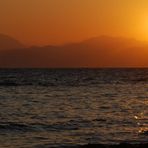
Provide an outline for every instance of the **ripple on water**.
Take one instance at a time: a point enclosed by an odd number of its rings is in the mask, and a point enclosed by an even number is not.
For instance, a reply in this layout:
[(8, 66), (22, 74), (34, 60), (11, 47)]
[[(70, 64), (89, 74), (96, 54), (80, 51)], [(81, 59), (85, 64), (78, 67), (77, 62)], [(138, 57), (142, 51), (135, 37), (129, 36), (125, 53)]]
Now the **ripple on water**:
[(83, 69), (69, 70), (30, 70), (22, 69), (24, 70), (0, 70), (0, 147), (4, 148), (7, 147), (23, 147), (32, 147), (36, 145), (40, 145), (45, 146), (46, 144), (50, 147), (51, 145), (58, 146), (63, 144), (68, 145), (94, 143), (106, 143), (135, 142), (143, 142), (148, 141), (148, 114), (147, 87), (148, 89), (147, 76), (148, 70), (140, 70), (122, 69), (114, 70), (110, 69), (87, 70)]

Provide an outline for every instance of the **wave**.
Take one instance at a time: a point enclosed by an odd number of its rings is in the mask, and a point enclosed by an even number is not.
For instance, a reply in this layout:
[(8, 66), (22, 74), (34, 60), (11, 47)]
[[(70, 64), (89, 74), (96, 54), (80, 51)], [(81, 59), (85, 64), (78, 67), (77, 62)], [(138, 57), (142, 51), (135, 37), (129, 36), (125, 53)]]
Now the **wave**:
[(142, 143), (136, 142), (132, 143), (134, 142), (123, 142), (125, 143), (113, 144), (88, 144), (90, 143), (83, 145), (75, 145), (77, 144), (73, 145), (75, 144), (72, 145), (68, 144), (70, 145), (66, 144), (67, 145), (52, 146), (50, 144), (46, 144), (42, 145), (43, 144), (37, 145), (34, 147), (39, 147), (39, 148), (43, 147), (47, 148), (51, 147), (56, 148), (144, 148), (148, 147), (148, 142)]
[(140, 83), (144, 83), (148, 82), (148, 69), (144, 70), (145, 69), (140, 69), (136, 70), (132, 69), (103, 69), (105, 70), (98, 69), (92, 70), (94, 69), (71, 69), (67, 70), (61, 69), (54, 70), (50, 69), (46, 69), (42, 70), (38, 69), (39, 70), (31, 69), (25, 69), (21, 70), (17, 69), (16, 70), (10, 69), (12, 70), (0, 70), (0, 86), (41, 86), (45, 87), (56, 86), (95, 86), (101, 84), (127, 84)]
[(141, 131), (140, 134), (141, 135), (143, 135), (148, 136), (148, 130), (143, 130), (145, 131)]
[(63, 131), (68, 130), (77, 130), (78, 128), (78, 126), (77, 128), (75, 124), (75, 126), (73, 125), (64, 123), (64, 124), (59, 123), (50, 125), (46, 124), (39, 123), (39, 124), (32, 123), (32, 124), (21, 123), (9, 122), (2, 122), (4, 123), (0, 123), (0, 132), (31, 132), (46, 131), (57, 131), (61, 130), (59, 131), (65, 130)]
[(23, 132), (28, 131), (32, 131), (32, 128), (29, 126), (25, 124), (17, 123), (11, 123), (7, 122), (9, 123), (5, 122), (7, 123), (1, 123), (0, 126), (0, 132), (4, 131), (2, 132), (11, 131), (23, 131), (21, 132), (25, 131)]

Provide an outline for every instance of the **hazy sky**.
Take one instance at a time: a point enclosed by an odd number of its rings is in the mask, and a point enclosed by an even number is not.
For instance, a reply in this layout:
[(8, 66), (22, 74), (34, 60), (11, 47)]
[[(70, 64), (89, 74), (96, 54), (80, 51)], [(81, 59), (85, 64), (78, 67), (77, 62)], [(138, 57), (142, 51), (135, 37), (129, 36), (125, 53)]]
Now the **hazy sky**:
[(148, 40), (148, 0), (0, 0), (0, 33), (8, 34), (16, 38), (29, 45), (38, 44), (36, 45), (53, 44), (59, 44), (67, 42), (71, 42), (80, 41), (84, 39), (96, 36), (103, 35), (118, 36), (131, 37), (142, 40)]

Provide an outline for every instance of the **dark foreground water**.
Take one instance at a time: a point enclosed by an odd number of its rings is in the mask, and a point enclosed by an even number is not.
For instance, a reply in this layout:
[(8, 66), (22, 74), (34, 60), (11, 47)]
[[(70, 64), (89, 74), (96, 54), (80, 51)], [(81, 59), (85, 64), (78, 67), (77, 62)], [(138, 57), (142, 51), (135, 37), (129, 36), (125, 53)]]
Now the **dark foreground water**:
[(0, 148), (45, 148), (55, 146), (59, 147), (63, 146), (82, 145), (90, 143), (115, 144), (123, 142), (134, 143), (148, 143), (148, 69), (8, 69), (10, 70), (2, 69), (0, 71)]

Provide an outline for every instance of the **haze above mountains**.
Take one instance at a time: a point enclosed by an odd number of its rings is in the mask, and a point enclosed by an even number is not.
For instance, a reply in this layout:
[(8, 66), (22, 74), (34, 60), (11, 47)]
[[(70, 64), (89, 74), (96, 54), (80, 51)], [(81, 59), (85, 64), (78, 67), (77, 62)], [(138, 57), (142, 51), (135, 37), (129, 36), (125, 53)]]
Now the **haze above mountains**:
[(148, 43), (131, 39), (119, 37), (100, 36), (100, 37), (93, 38), (77, 43), (72, 43), (59, 46), (52, 46), (52, 45), (40, 47), (35, 46), (27, 48), (21, 43), (17, 40), (5, 35), (0, 34), (0, 67), (3, 68), (53, 68), (82, 67), (148, 67)]

